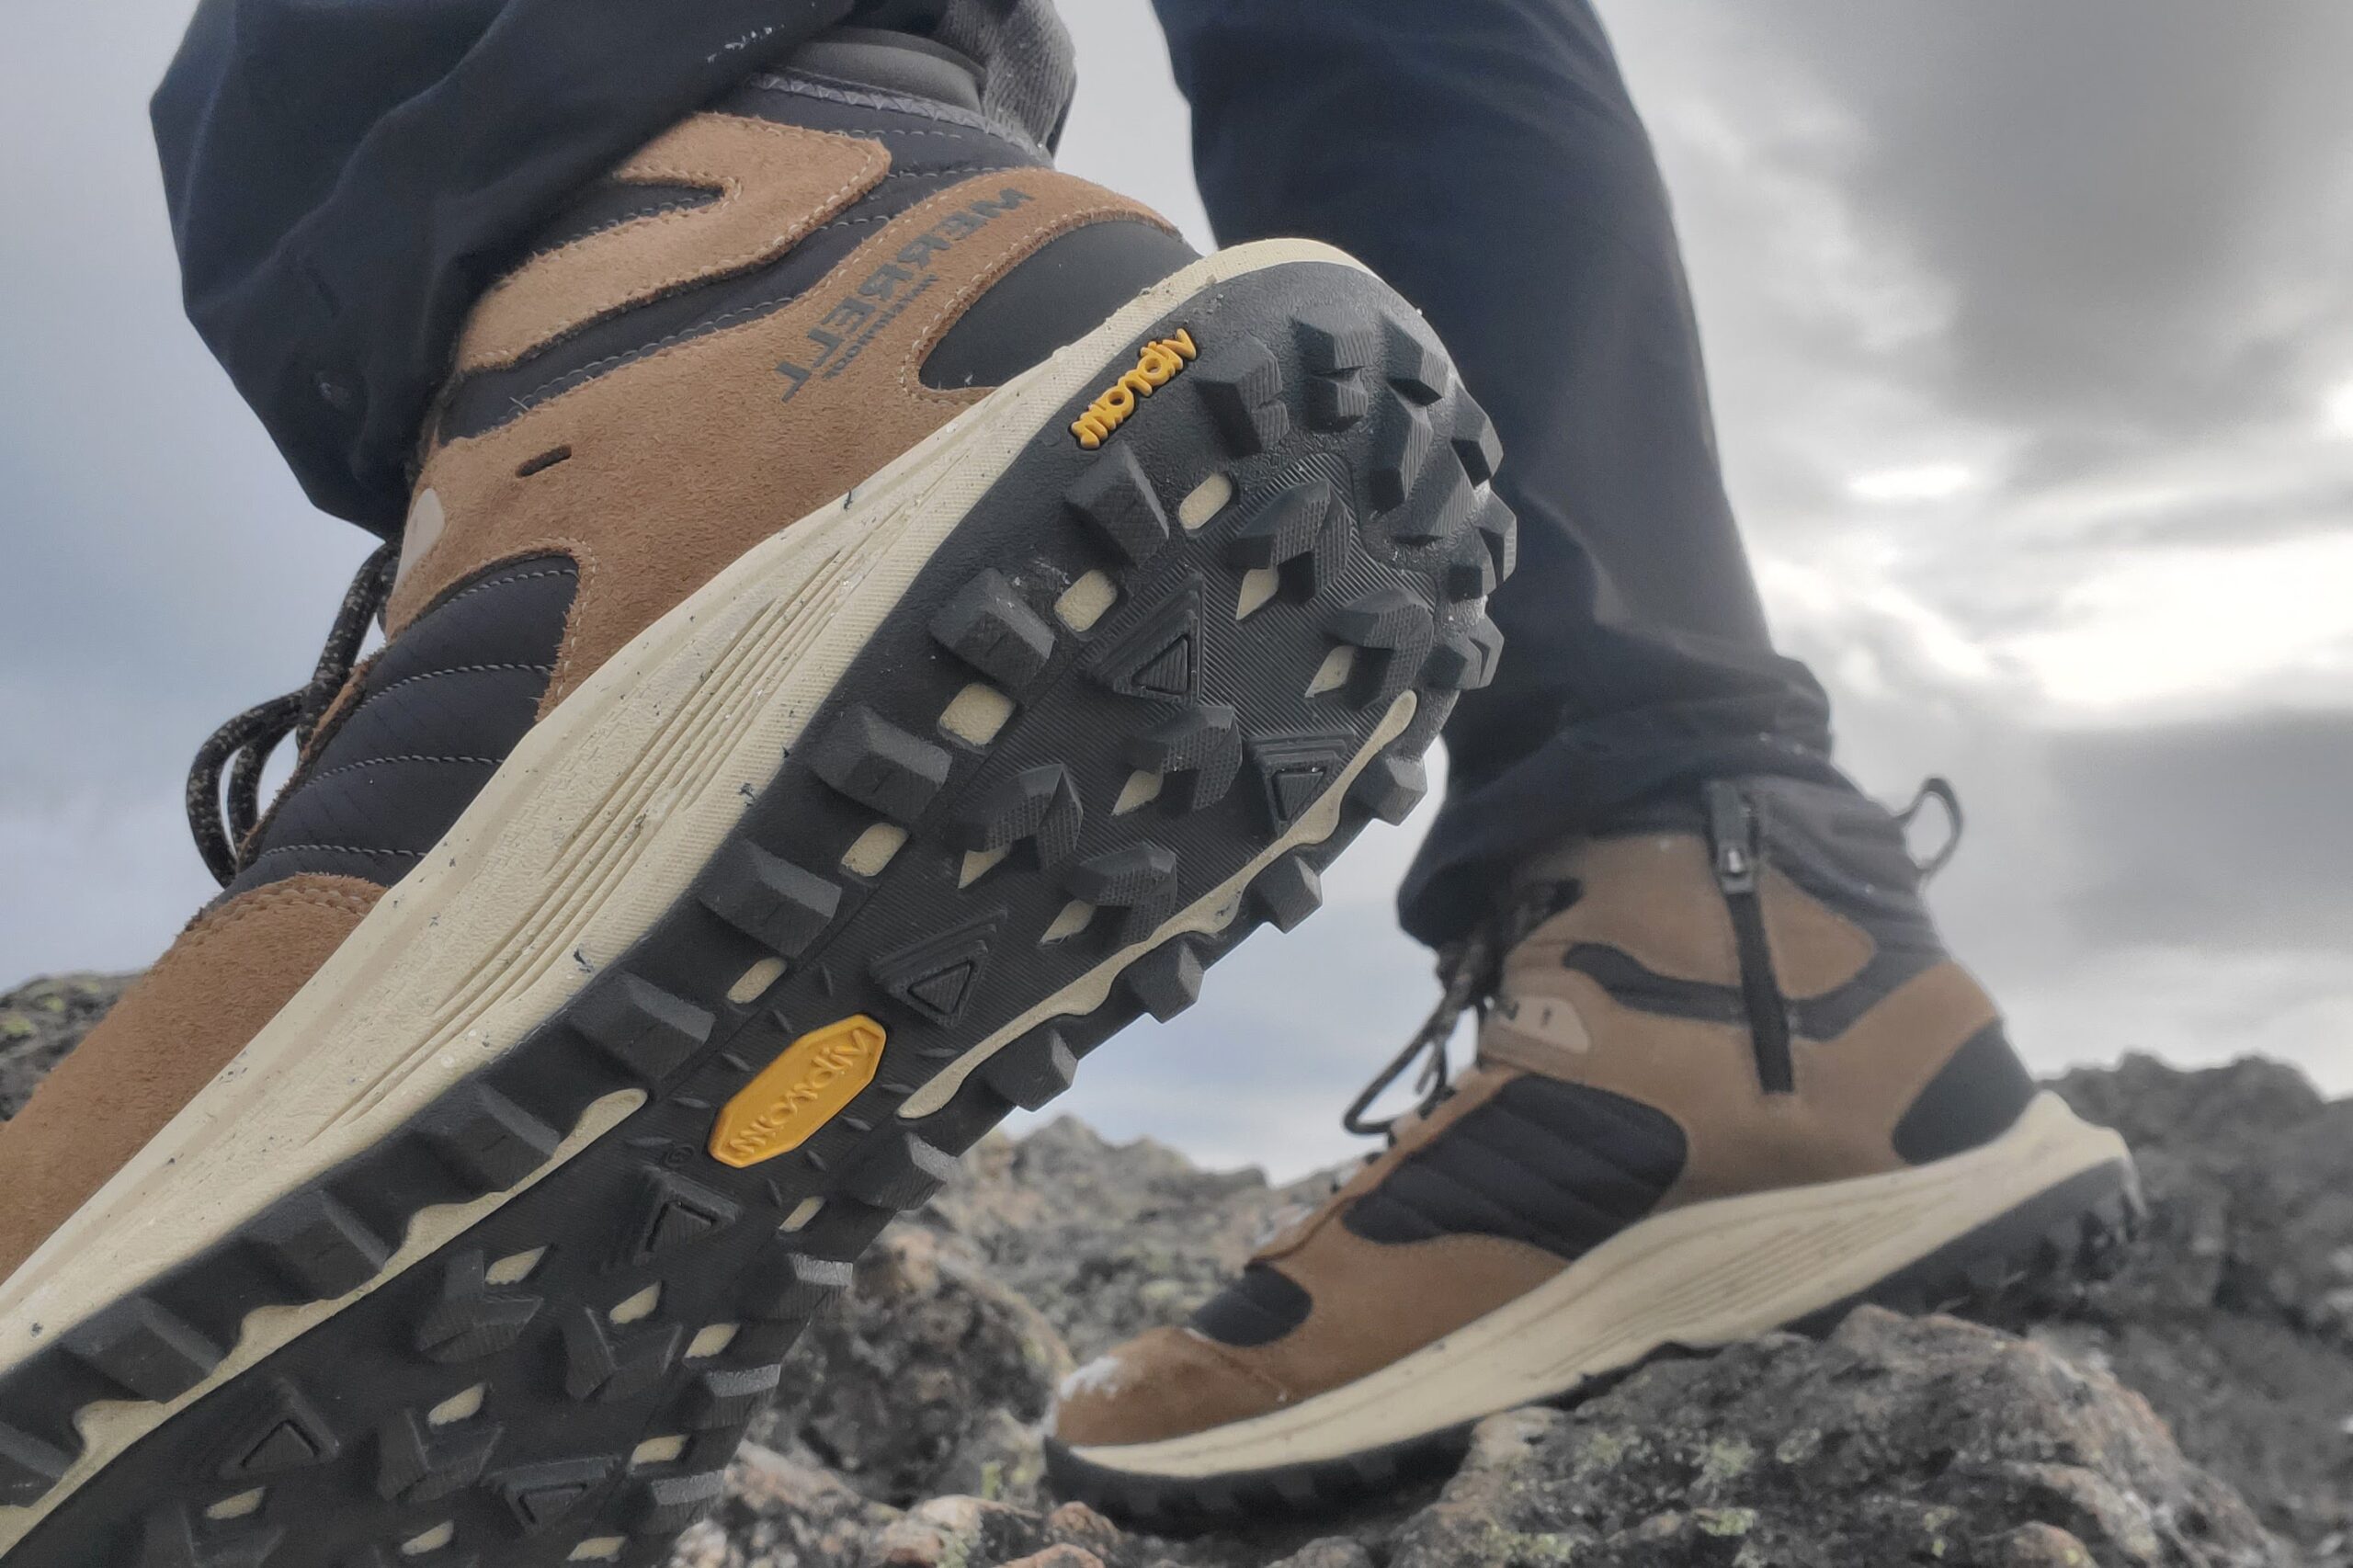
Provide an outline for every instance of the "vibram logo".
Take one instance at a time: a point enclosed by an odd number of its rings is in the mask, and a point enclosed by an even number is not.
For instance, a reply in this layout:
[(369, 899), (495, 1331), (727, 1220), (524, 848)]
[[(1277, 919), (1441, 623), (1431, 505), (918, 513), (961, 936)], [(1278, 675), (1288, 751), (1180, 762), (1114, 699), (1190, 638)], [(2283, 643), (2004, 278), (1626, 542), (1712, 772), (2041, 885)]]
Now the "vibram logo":
[(848, 1105), (875, 1077), (887, 1035), (882, 1026), (868, 1016), (856, 1015), (802, 1036), (734, 1096), (720, 1114), (709, 1148), (714, 1160), (743, 1169), (797, 1148)]
[(1138, 365), (1095, 400), (1070, 428), (1083, 449), (1095, 450), (1134, 413), (1141, 400), (1176, 376), (1198, 356), (1198, 349), (1188, 329), (1181, 329), (1173, 335), (1146, 345), (1140, 352)]

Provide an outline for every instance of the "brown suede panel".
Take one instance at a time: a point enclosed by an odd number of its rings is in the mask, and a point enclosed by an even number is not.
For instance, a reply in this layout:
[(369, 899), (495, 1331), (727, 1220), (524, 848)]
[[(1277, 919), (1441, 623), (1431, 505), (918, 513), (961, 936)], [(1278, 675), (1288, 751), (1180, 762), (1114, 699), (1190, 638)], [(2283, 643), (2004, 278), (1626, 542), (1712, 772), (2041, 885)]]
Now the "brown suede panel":
[[(1400, 1164), (1488, 1099), (1517, 1073), (1484, 1067), (1465, 1077), (1456, 1093), (1427, 1117), (1402, 1123), (1392, 1147), (1256, 1255), (1308, 1291), (1313, 1307), (1301, 1326), (1267, 1346), (1212, 1346), (1188, 1333), (1175, 1345), (1160, 1331), (1120, 1349), (1117, 1392), (1085, 1400), (1084, 1429), (1120, 1435), (1086, 1437), (1088, 1442), (1137, 1442), (1186, 1433), (1254, 1415), (1336, 1388), (1410, 1354), (1524, 1293), (1561, 1271), (1560, 1258), (1527, 1244), (1497, 1237), (1461, 1235), (1399, 1244), (1373, 1243), (1351, 1233), (1340, 1220), (1356, 1198), (1377, 1186)], [(1198, 1394), (1138, 1392), (1163, 1376), (1201, 1377), (1208, 1386)], [(1072, 1424), (1067, 1406), (1058, 1427), (1068, 1441)]]
[[(1660, 834), (1586, 841), (1537, 862), (1544, 876), (1575, 879), (1582, 891), (1576, 903), (1536, 929), (1512, 954), (1513, 970), (1556, 967), (1566, 949), (1587, 941), (1614, 947), (1660, 975), (1706, 983), (1736, 986), (1740, 982), (1736, 939), (1723, 896), (1713, 879), (1707, 844), (1695, 834)], [(1778, 869), (1768, 867), (1758, 883), (1776, 972), (1785, 994), (1802, 999), (1837, 989), (1862, 969), (1876, 949), (1869, 934), (1819, 903)]]
[[(497, 561), (531, 552), (568, 553), (581, 578), (543, 714), (638, 633), (761, 540), (839, 496), (986, 394), (980, 389), (938, 392), (921, 385), (917, 371), (933, 345), (989, 285), (1055, 236), (1108, 218), (1161, 222), (1134, 203), (1054, 171), (1024, 170), (983, 176), (938, 194), (884, 226), (801, 300), (771, 314), (673, 345), (528, 411), (495, 431), (447, 445), (429, 457), (421, 479), (446, 509), (447, 527), (394, 592), (386, 620), (394, 635), (452, 584)], [(517, 467), (559, 446), (572, 449), (569, 459), (520, 477)]]
[(1759, 879), (1758, 892), (1775, 976), (1785, 996), (1802, 1000), (1834, 992), (1859, 975), (1875, 954), (1877, 944), (1866, 931), (1822, 903), (1778, 869), (1768, 866)]
[(1990, 999), (1959, 966), (1947, 962), (1904, 983), (1836, 1041), (1799, 1039), (1792, 1043), (1796, 1092), (1767, 1096), (1758, 1085), (1753, 1045), (1745, 1027), (1671, 1017), (1626, 1008), (1586, 975), (1556, 969), (1544, 992), (1575, 1008), (1595, 1044), (1577, 1054), (1518, 1029), (1499, 1015), (1482, 1032), (1481, 1051), (1487, 1059), (1627, 1096), (1665, 1111), (1679, 1123), (1688, 1142), (1687, 1168), (1660, 1208), (1743, 1193), (1882, 1173), (1904, 1165), (1891, 1144), (1895, 1123), (1958, 1047), (1996, 1016)]
[(1188, 1330), (1153, 1330), (1114, 1351), (1119, 1370), (1075, 1389), (1058, 1407), (1055, 1434), (1063, 1441), (1086, 1446), (1157, 1441), (1249, 1418), (1343, 1386), (1415, 1352), (1538, 1287), (1562, 1271), (1562, 1259), (1526, 1244), (1488, 1236), (1452, 1236), (1401, 1244), (1373, 1244), (1334, 1223), (1287, 1254), (1278, 1267), (1311, 1293), (1314, 1308), (1298, 1329), (1266, 1346), (1234, 1346), (1212, 1343)]
[(1237, 1362), (1229, 1350), (1185, 1329), (1164, 1327), (1148, 1331), (1113, 1351), (1117, 1369), (1071, 1387), (1056, 1406), (1053, 1431), (1059, 1441), (1083, 1447), (1133, 1444), (1182, 1436), (1259, 1415), (1288, 1403), (1284, 1391)]
[(1551, 1279), (1565, 1267), (1561, 1257), (1529, 1244), (1496, 1236), (1462, 1234), (1400, 1244), (1376, 1243), (1358, 1236), (1343, 1223), (1327, 1223), (1273, 1265), (1309, 1293), (1314, 1304), (1307, 1320), (1292, 1332), (1265, 1346), (1227, 1348), (1235, 1362), (1287, 1391), (1294, 1401), (1343, 1385), (1415, 1352)]
[(22, 1111), (0, 1131), (0, 1280), (4, 1280), (200, 1091), (275, 1015), (362, 920), (383, 890), (358, 879), (305, 874), (244, 893), (201, 915), (39, 1088)]
[(628, 221), (533, 258), (482, 296), (466, 324), (456, 358), (460, 374), (511, 365), (530, 350), (606, 314), (654, 299), (682, 286), (751, 269), (780, 256), (879, 183), (890, 166), (889, 152), (877, 142), (725, 114), (703, 113), (686, 119), (618, 167), (611, 177), (622, 183), (691, 186), (720, 192), (712, 202)]
[[(1747, 1192), (1888, 1172), (1904, 1165), (1891, 1144), (1895, 1123), (1961, 1043), (1997, 1017), (1990, 998), (1959, 966), (1946, 961), (1894, 990), (1836, 1040), (1793, 1040), (1794, 1094), (1763, 1092), (1748, 1028), (1655, 1015), (1620, 1005), (1596, 981), (1561, 964), (1563, 951), (1580, 939), (1620, 947), (1659, 971), (1724, 986), (1739, 983), (1729, 919), (1700, 836), (1678, 833), (1573, 846), (1540, 862), (1551, 874), (1577, 877), (1584, 896), (1508, 955), (1503, 989), (1512, 1002), (1493, 1011), (1480, 1036), (1483, 1060), (1626, 1095), (1673, 1115), (1688, 1138), (1688, 1165), (1662, 1208)], [(1859, 974), (1876, 949), (1869, 935), (1769, 867), (1759, 882), (1768, 942), (1784, 994), (1800, 998), (1829, 994)]]
[(1310, 1241), (1318, 1231), (1334, 1221), (1355, 1198), (1378, 1187), (1397, 1166), (1491, 1097), (1518, 1073), (1481, 1064), (1464, 1075), (1453, 1085), (1453, 1092), (1427, 1115), (1415, 1114), (1402, 1118), (1392, 1131), (1389, 1146), (1379, 1155), (1365, 1162), (1321, 1204), (1267, 1238), (1254, 1254), (1254, 1261), (1271, 1262), (1287, 1256)]

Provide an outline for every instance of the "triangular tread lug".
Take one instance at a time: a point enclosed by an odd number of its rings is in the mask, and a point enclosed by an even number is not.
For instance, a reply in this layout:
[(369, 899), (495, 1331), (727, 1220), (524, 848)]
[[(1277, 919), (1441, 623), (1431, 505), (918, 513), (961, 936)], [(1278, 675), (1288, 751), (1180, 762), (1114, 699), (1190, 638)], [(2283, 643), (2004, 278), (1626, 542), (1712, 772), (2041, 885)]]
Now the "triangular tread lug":
[(265, 1394), (237, 1428), (239, 1435), (227, 1446), (217, 1472), (222, 1480), (235, 1482), (286, 1473), (329, 1462), (338, 1456), (341, 1443), (313, 1405), (292, 1382), (280, 1378), (270, 1384)]
[(930, 1024), (950, 1028), (961, 1019), (983, 978), (1002, 915), (994, 912), (875, 959), (870, 971), (885, 992)]
[(1189, 579), (1182, 589), (1141, 613), (1103, 645), (1087, 666), (1094, 678), (1115, 694), (1156, 701), (1191, 704), (1199, 701), (1202, 669), (1202, 595), (1199, 579)]
[(618, 1467), (612, 1459), (590, 1458), (559, 1460), (504, 1471), (492, 1477), (489, 1484), (505, 1502), (526, 1536), (541, 1533), (573, 1514), (604, 1483)]
[(1250, 742), (1249, 756), (1270, 825), (1278, 831), (1289, 829), (1338, 778), (1355, 751), (1355, 738), (1345, 733), (1266, 736)]
[(741, 1213), (740, 1206), (722, 1195), (674, 1172), (650, 1167), (642, 1177), (643, 1191), (639, 1219), (631, 1234), (630, 1260), (637, 1265), (709, 1238), (734, 1222)]

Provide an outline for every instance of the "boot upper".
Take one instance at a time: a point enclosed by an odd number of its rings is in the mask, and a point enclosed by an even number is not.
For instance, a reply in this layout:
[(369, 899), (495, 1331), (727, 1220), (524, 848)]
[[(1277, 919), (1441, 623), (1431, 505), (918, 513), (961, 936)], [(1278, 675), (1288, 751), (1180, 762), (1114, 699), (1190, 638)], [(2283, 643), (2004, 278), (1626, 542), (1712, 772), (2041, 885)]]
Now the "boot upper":
[[(954, 105), (790, 73), (762, 78), (649, 144), (553, 221), (534, 251), (487, 292), (465, 327), (453, 376), (435, 411), (385, 618), (389, 647), (319, 729), (300, 774), (250, 844), (235, 892), (303, 870), (394, 881), (446, 831), (522, 733), (638, 634), (759, 540), (841, 494), (1192, 255), (1145, 209), (1053, 170), (1018, 134)], [(943, 355), (959, 380), (935, 386)]]
[(384, 615), (385, 646), (356, 669), (311, 734), (291, 781), (241, 846), (227, 890), (0, 1134), (0, 1279), (5, 1279), (221, 1071), (458, 819), (529, 728), (632, 640), (753, 546), (848, 490), (1193, 256), (1162, 220), (1133, 203), (1058, 172), (1019, 130), (987, 119), (932, 59), (908, 64), (866, 45), (810, 51), (829, 71), (883, 63), (864, 78), (794, 68), (759, 78), (658, 138), (578, 196), (486, 290), (470, 318), (419, 451), (417, 484)]
[(1477, 1043), (1477, 1065), (1441, 1099), (1397, 1126), (1390, 1146), (1263, 1247), (1239, 1278), (1183, 1326), (1154, 1330), (1121, 1346), (1070, 1381), (1055, 1417), (1057, 1438), (1077, 1448), (1155, 1442), (1273, 1411), (1363, 1377), (1507, 1304), (1648, 1217), (1712, 1199), (1888, 1173), (1982, 1144), (2012, 1123), (2033, 1094), (1983, 990), (1946, 955), (1917, 897), (1916, 877), (1886, 813), (1842, 791), (1760, 780), (1747, 790), (1761, 816), (1754, 891), (1772, 983), (1787, 1014), (1792, 1084), (1773, 1089), (1758, 1051), (1734, 901), (1726, 895), (1711, 835), (1688, 811), (1564, 846), (1523, 872), (1521, 891), (1544, 888), (1556, 907), (1510, 949)]

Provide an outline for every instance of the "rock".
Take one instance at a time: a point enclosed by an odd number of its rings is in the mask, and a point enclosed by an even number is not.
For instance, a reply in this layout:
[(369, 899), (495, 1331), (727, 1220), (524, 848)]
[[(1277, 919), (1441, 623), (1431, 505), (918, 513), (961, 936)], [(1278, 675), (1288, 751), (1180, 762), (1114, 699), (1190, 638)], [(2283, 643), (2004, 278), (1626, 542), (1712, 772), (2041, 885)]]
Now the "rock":
[(2067, 1538), (2105, 1568), (2266, 1568), (2290, 1561), (2232, 1491), (2185, 1460), (2146, 1403), (2103, 1373), (2081, 1370), (2043, 1347), (1949, 1317), (1911, 1320), (1866, 1307), (1822, 1342), (1779, 1335), (1711, 1357), (1654, 1363), (1573, 1411), (1516, 1411), (1482, 1424), (1465, 1464), (1437, 1502), (1401, 1530), (1390, 1568), (1433, 1568), (1472, 1562), (1594, 1565), (1938, 1562), (1959, 1568), (2065, 1559)]
[(1326, 1538), (1314, 1540), (1270, 1568), (1376, 1568), (1375, 1560), (1362, 1543), (1347, 1538)]
[(133, 976), (79, 973), (33, 981), (0, 996), (0, 1121), (13, 1117), (50, 1069), (70, 1051), (115, 1002)]
[(989, 1277), (961, 1244), (904, 1225), (888, 1232), (857, 1266), (851, 1290), (806, 1335), (788, 1365), (782, 1386), (799, 1392), (762, 1417), (754, 1433), (764, 1441), (805, 1444), (867, 1497), (903, 1506), (944, 1493), (962, 1493), (998, 1502), (1035, 1504), (1044, 1471), (1039, 1432), (1056, 1385), (1074, 1364), (1057, 1332), (1035, 1308)]
[(2353, 1100), (2327, 1102), (2292, 1068), (2256, 1060), (2187, 1073), (2136, 1055), (2111, 1070), (2078, 1070), (2054, 1085), (2086, 1114), (2118, 1128), (2134, 1145), (2151, 1210), (2148, 1230), (2118, 1275), (2039, 1321), (2015, 1312), (1999, 1321), (2141, 1392), (2171, 1426), (2185, 1451), (2243, 1494), (2268, 1525), (2332, 1568), (2353, 1563)]
[[(1710, 1357), (1656, 1362), (1572, 1411), (1521, 1409), (1483, 1422), (1459, 1471), (1429, 1506), (1345, 1521), (1350, 1533), (1285, 1540), (1297, 1522), (1169, 1543), (1128, 1535), (1093, 1511), (1070, 1506), (1048, 1513), (976, 1497), (935, 1497), (903, 1514), (858, 1514), (839, 1483), (814, 1480), (787, 1507), (779, 1540), (838, 1542), (843, 1528), (865, 1529), (864, 1549), (845, 1557), (805, 1554), (813, 1568), (846, 1562), (885, 1568), (1181, 1568), (1276, 1564), (1280, 1568), (1543, 1568), (1574, 1562), (1581, 1568), (1930, 1562), (1970, 1568), (2287, 1568), (2292, 1558), (2226, 1485), (2186, 1460), (2147, 1403), (2103, 1372), (2080, 1369), (2044, 1346), (1949, 1317), (1911, 1320), (1866, 1307), (1823, 1341), (1779, 1335)], [(762, 1519), (743, 1520), (749, 1489), (740, 1481), (725, 1525), (760, 1551)], [(711, 1568), (754, 1568), (760, 1559), (711, 1556)]]
[(1194, 1561), (1180, 1545), (1127, 1534), (1091, 1509), (1067, 1505), (1045, 1514), (974, 1497), (936, 1497), (915, 1507), (873, 1538), (862, 1561), (873, 1568), (1183, 1568)]
[[(1255, 1172), (1206, 1173), (1151, 1142), (1115, 1147), (1067, 1119), (1017, 1142), (992, 1137), (923, 1212), (894, 1226), (858, 1269), (851, 1292), (795, 1354), (792, 1403), (769, 1415), (733, 1470), (723, 1509), (680, 1543), (676, 1568), (1380, 1568), (1933, 1563), (1984, 1568), (2353, 1568), (2353, 1102), (2327, 1102), (2292, 1070), (2256, 1061), (2191, 1074), (2132, 1057), (2112, 1069), (2071, 1073), (2055, 1086), (2135, 1142), (2153, 1207), (2149, 1235), (2113, 1279), (2006, 1309), (1992, 1326), (1860, 1311), (1822, 1342), (1785, 1335), (1643, 1369), (1572, 1410), (1510, 1411), (1483, 1423), (1460, 1470), (1324, 1518), (1268, 1518), (1244, 1531), (1159, 1541), (1040, 1494), (1038, 1425), (1064, 1370), (1142, 1328), (1181, 1321), (1226, 1278), (1286, 1206), (1322, 1191), (1322, 1180), (1279, 1191)], [(119, 979), (74, 975), (0, 996), (0, 1114), (9, 1113), (121, 989)]]
[(1147, 1139), (1114, 1146), (1072, 1118), (1062, 1118), (1018, 1142), (993, 1135), (968, 1155), (963, 1175), (935, 1198), (922, 1222), (970, 1244), (995, 1277), (1040, 1307), (1082, 1362), (1148, 1327), (1182, 1323), (1241, 1266), (1276, 1215), (1308, 1193), (1325, 1190), (1320, 1178), (1287, 1189), (1271, 1188), (1258, 1171), (1203, 1172), (1176, 1152)]
[(780, 1455), (756, 1444), (746, 1444), (729, 1470), (729, 1489), (718, 1515), (695, 1526), (680, 1542), (673, 1560), (674, 1568), (858, 1568), (871, 1540), (898, 1517), (897, 1511), (866, 1498), (820, 1464)]

